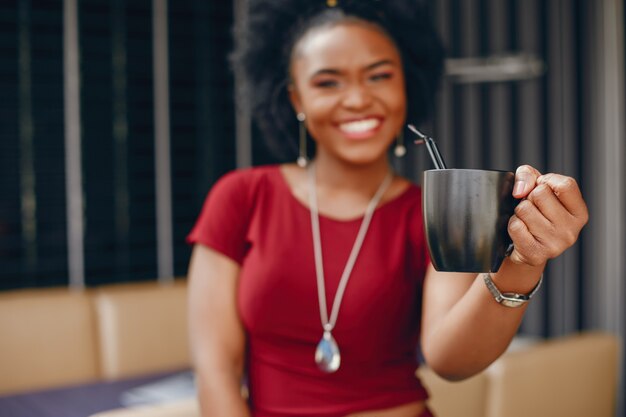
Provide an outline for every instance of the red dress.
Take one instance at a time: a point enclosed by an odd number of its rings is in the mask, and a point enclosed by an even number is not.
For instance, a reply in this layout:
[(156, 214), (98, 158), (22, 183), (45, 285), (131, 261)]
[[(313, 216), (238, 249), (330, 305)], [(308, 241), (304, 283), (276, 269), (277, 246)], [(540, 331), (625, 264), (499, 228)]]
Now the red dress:
[[(189, 243), (201, 243), (227, 256), (241, 265), (237, 299), (240, 316), (247, 333), (248, 350), (247, 369), (252, 414), (257, 417), (302, 416), (341, 416), (358, 411), (388, 408), (427, 398), (427, 393), (416, 376), (422, 285), (428, 258), (421, 217), (421, 191), (413, 185), (400, 195), (378, 207), (375, 212), (345, 292), (333, 334), (341, 353), (341, 366), (337, 372), (328, 374), (319, 370), (314, 361), (315, 348), (323, 334), (319, 311), (309, 210), (294, 197), (278, 166), (266, 166), (231, 172), (218, 181), (209, 194), (199, 218), (188, 238)], [(327, 306), (331, 308), (338, 283), (362, 219), (338, 220), (319, 215), (326, 282)]]

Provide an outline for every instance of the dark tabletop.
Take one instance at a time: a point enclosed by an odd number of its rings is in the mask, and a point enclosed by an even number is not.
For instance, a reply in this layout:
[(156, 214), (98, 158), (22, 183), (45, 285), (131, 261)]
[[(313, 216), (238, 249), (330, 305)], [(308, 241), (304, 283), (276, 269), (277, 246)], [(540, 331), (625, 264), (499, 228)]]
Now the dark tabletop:
[(26, 393), (8, 396), (0, 396), (0, 417), (86, 417), (97, 412), (118, 408), (124, 405), (119, 401), (123, 393), (131, 389), (162, 380), (177, 373), (169, 372), (135, 378), (116, 381), (90, 383), (77, 386)]

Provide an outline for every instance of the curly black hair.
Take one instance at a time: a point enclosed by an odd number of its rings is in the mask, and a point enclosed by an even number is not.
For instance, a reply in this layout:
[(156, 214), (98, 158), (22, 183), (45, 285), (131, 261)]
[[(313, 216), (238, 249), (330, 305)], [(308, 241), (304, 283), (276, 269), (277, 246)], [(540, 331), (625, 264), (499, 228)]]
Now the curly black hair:
[(234, 28), (238, 43), (230, 58), (235, 68), (241, 69), (244, 76), (243, 97), (249, 103), (253, 117), (272, 151), (281, 159), (294, 158), (297, 152), (297, 121), (288, 96), (289, 68), (293, 47), (309, 30), (326, 25), (330, 26), (349, 20), (358, 20), (368, 22), (377, 26), (394, 41), (401, 54), (405, 75), (407, 95), (407, 122), (418, 124), (424, 121), (430, 114), (442, 70), (444, 53), (442, 44), (433, 26), (428, 0), (337, 0), (334, 7), (327, 5), (327, 0), (249, 0), (248, 17)]

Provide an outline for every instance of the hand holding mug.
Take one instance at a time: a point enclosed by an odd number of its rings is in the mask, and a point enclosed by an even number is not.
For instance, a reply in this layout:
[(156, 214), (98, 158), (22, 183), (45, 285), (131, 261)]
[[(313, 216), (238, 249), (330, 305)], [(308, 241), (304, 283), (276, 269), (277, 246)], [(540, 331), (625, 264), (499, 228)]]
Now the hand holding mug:
[(511, 261), (520, 264), (527, 264), (533, 266), (543, 265), (550, 259), (555, 258), (575, 243), (582, 228), (588, 222), (588, 211), (577, 182), (572, 177), (551, 173), (542, 175), (539, 171), (528, 165), (523, 165), (518, 168), (515, 175), (515, 182), (512, 195), (517, 199), (521, 199), (508, 223), (508, 232), (514, 244), (514, 249), (510, 256)]

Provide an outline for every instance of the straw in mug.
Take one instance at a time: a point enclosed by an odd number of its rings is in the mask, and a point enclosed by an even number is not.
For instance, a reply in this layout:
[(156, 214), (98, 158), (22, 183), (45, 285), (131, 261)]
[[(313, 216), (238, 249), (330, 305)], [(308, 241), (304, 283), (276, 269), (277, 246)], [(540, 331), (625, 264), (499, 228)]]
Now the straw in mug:
[(445, 163), (440, 153), (436, 144), (433, 139), (425, 135), (415, 128), (412, 124), (407, 124), (408, 128), (419, 137), (420, 137), (421, 141), (416, 141), (417, 144), (423, 142), (427, 148), (433, 163), (436, 169), (446, 169)]

